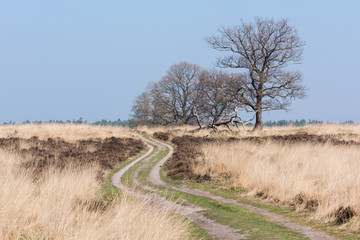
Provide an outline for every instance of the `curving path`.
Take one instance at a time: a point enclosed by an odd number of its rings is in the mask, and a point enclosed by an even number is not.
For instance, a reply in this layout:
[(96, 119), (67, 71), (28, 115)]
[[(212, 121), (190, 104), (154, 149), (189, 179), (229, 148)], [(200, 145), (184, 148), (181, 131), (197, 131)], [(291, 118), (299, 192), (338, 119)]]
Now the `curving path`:
[[(213, 239), (219, 240), (230, 239), (228, 240), (246, 239), (248, 236), (237, 233), (236, 230), (224, 225), (218, 223), (206, 217), (198, 212), (204, 210), (202, 208), (194, 206), (185, 206), (171, 202), (165, 198), (158, 195), (151, 195), (151, 202), (155, 202), (158, 204), (163, 204), (167, 206), (172, 206), (172, 211), (182, 215), (198, 225), (208, 233)], [(149, 199), (149, 194), (145, 194), (141, 192), (136, 191), (121, 183), (121, 179), (124, 174), (132, 167), (137, 163), (141, 161), (148, 161), (156, 155), (159, 151), (154, 151), (154, 148), (149, 144), (149, 150), (145, 154), (124, 167), (114, 174), (112, 178), (112, 184), (116, 187), (120, 189), (125, 191), (135, 197), (142, 199)], [(152, 142), (146, 139), (142, 139), (148, 142), (158, 145), (159, 149), (165, 148), (154, 142)], [(149, 190), (149, 186), (141, 186), (145, 189)], [(136, 183), (139, 185), (141, 184), (138, 182)]]
[[(123, 185), (120, 180), (124, 173), (139, 161), (148, 161), (157, 154), (152, 145), (155, 145), (159, 151), (169, 149), (169, 153), (164, 157), (158, 161), (151, 171), (148, 180), (153, 184), (158, 185), (195, 196), (205, 197), (225, 203), (230, 204), (256, 212), (267, 217), (277, 224), (288, 228), (294, 231), (303, 234), (307, 239), (322, 240), (333, 240), (337, 239), (322, 232), (314, 230), (310, 227), (301, 225), (293, 222), (286, 218), (277, 214), (272, 213), (267, 210), (255, 207), (251, 205), (240, 203), (232, 199), (227, 199), (202, 190), (190, 188), (186, 186), (177, 186), (169, 184), (163, 181), (160, 176), (161, 167), (171, 156), (174, 150), (172, 146), (154, 139), (149, 140), (144, 138), (142, 139), (149, 144), (149, 151), (144, 155), (134, 161), (122, 169), (113, 176), (112, 181), (113, 185), (130, 193), (135, 196), (140, 197), (146, 195), (135, 191)], [(204, 210), (198, 207), (187, 207), (177, 204), (172, 203), (174, 206), (174, 211), (185, 216), (192, 221), (196, 223), (206, 231), (214, 239), (246, 239), (248, 236), (239, 234), (233, 229), (227, 226), (222, 225), (207, 218), (198, 211)], [(170, 201), (157, 195), (153, 198), (157, 198), (157, 201), (169, 202)], [(136, 181), (135, 181), (138, 186), (151, 191), (151, 187), (145, 186)], [(136, 172), (133, 176), (134, 180), (136, 180)], [(153, 188), (153, 192), (157, 192)]]

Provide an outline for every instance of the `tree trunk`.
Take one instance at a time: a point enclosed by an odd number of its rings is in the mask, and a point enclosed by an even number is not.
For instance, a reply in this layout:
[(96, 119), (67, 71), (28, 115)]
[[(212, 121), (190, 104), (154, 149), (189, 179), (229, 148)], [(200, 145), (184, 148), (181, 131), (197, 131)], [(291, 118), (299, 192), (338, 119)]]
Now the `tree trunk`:
[(263, 89), (263, 85), (265, 81), (264, 79), (264, 75), (265, 74), (261, 73), (260, 78), (260, 83), (257, 91), (256, 102), (256, 106), (257, 110), (256, 115), (256, 121), (255, 125), (254, 130), (261, 130), (263, 129), (262, 122), (262, 107)]
[(255, 125), (254, 130), (261, 130), (263, 129), (262, 120), (262, 110), (260, 107), (256, 113), (256, 121)]

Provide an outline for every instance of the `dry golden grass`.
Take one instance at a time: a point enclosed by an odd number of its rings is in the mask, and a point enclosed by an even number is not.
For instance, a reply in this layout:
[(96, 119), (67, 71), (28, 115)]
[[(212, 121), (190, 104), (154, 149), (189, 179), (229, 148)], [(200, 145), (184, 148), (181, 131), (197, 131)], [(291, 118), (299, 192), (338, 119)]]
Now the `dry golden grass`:
[[(298, 194), (302, 195), (304, 202), (299, 208), (305, 208), (306, 201), (314, 200), (319, 204), (313, 215), (314, 218), (329, 221), (334, 221), (334, 212), (341, 207), (351, 207), (360, 216), (360, 148), (356, 146), (336, 146), (328, 144), (323, 145), (305, 144), (296, 144), (290, 145), (268, 142), (264, 144), (256, 144), (248, 142), (234, 142), (232, 143), (214, 143), (203, 146), (204, 159), (196, 159), (192, 168), (196, 173), (203, 174), (209, 171), (212, 176), (227, 175), (231, 177), (234, 187), (246, 189), (249, 195), (253, 196), (257, 193), (261, 192), (271, 200), (277, 199), (284, 203), (293, 203)], [(353, 230), (360, 230), (360, 225), (358, 221), (352, 221), (349, 227)]]
[[(264, 136), (281, 135), (285, 135), (301, 133), (305, 133), (317, 135), (338, 135), (338, 140), (345, 140), (350, 141), (348, 140), (360, 141), (360, 124), (314, 124), (310, 125), (307, 125), (303, 127), (288, 126), (284, 127), (264, 127), (264, 130), (262, 131), (251, 133), (246, 133), (256, 136)], [(245, 133), (240, 133), (243, 134)]]
[(307, 125), (303, 127), (290, 126), (282, 127), (266, 127), (261, 131), (250, 131), (252, 127), (247, 127), (247, 131), (245, 131), (241, 128), (237, 129), (236, 127), (232, 126), (232, 132), (228, 130), (224, 125), (218, 128), (219, 132), (214, 132), (213, 130), (204, 128), (204, 129), (200, 131), (195, 131), (199, 128), (196, 126), (187, 126), (189, 125), (181, 126), (153, 127), (141, 126), (136, 129), (151, 135), (155, 132), (170, 132), (174, 136), (180, 137), (185, 135), (189, 135), (197, 137), (213, 136), (214, 137), (237, 137), (260, 136), (287, 135), (292, 134), (305, 133), (317, 135), (337, 135), (339, 140), (344, 140), (348, 141), (351, 140), (360, 142), (360, 124), (347, 125), (341, 124), (315, 124), (313, 125)]
[(37, 135), (41, 139), (54, 138), (58, 137), (63, 139), (66, 141), (74, 141), (82, 139), (97, 138), (104, 138), (113, 136), (116, 137), (135, 137), (137, 136), (134, 131), (125, 128), (114, 126), (98, 126), (87, 124), (51, 124), (49, 123), (45, 124), (30, 124), (8, 125), (0, 125), (0, 138), (12, 137), (16, 137), (29, 138)]
[(187, 227), (181, 218), (173, 216), (167, 208), (151, 207), (144, 202), (136, 201), (126, 196), (113, 203), (105, 209), (97, 208), (89, 210), (93, 205), (96, 195), (100, 188), (100, 182), (96, 180), (97, 166), (78, 169), (69, 167), (66, 171), (48, 170), (42, 178), (36, 181), (32, 178), (30, 170), (22, 170), (20, 165), (24, 160), (1, 149), (0, 154), (0, 183), (1, 187), (0, 202), (0, 239), (90, 239), (172, 239), (188, 239)]
[(180, 126), (157, 126), (153, 127), (143, 126), (139, 126), (138, 125), (137, 130), (141, 132), (145, 132), (147, 134), (151, 135), (156, 132), (170, 132), (173, 134), (181, 136), (184, 134), (189, 134), (189, 132), (195, 129), (197, 129), (197, 126), (182, 125)]
[[(188, 227), (183, 218), (172, 214), (170, 207), (149, 205), (146, 200), (142, 202), (125, 195), (107, 205), (101, 199), (99, 194), (102, 182), (97, 178), (100, 167), (95, 164), (80, 167), (68, 166), (61, 171), (54, 168), (46, 169), (40, 177), (33, 174), (34, 169), (25, 169), (23, 164), (26, 160), (15, 154), (4, 150), (0, 150), (0, 239), (8, 240), (23, 239), (104, 239), (172, 239), (189, 239)], [(135, 137), (134, 133), (129, 130), (118, 127), (105, 127), (86, 125), (58, 124), (42, 124), (40, 125), (9, 125), (0, 127), (0, 137), (7, 137), (11, 136), (26, 138), (37, 136), (41, 139), (54, 138), (60, 137), (67, 141), (91, 138), (122, 137)]]

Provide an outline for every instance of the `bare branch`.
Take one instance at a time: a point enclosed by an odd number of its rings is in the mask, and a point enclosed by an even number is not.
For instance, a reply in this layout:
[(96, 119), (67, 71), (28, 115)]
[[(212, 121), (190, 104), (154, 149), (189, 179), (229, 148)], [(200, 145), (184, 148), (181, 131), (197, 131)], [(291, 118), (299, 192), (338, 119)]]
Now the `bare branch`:
[(247, 76), (238, 81), (233, 83), (234, 87), (235, 98), (241, 103), (256, 111), (256, 127), (261, 128), (262, 122), (262, 111), (265, 111), (282, 109), (286, 110), (292, 99), (305, 97), (305, 89), (301, 84), (302, 77), (300, 73), (284, 70), (288, 65), (300, 63), (302, 59), (303, 49), (305, 44), (300, 38), (296, 30), (293, 26), (289, 25), (286, 19), (279, 20), (256, 18), (254, 23), (245, 23), (242, 21), (238, 26), (225, 28), (225, 26), (219, 30), (220, 35), (207, 38), (209, 45), (216, 50), (228, 52), (229, 55), (219, 58), (217, 62), (219, 67), (228, 68), (237, 68), (244, 69)]

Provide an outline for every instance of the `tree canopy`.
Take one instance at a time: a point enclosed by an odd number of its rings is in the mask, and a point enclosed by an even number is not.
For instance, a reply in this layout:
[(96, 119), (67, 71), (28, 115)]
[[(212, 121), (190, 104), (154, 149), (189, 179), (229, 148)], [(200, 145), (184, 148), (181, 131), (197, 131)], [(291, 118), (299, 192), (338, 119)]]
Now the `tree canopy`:
[(184, 124), (198, 124), (200, 128), (204, 125), (215, 129), (219, 125), (239, 124), (243, 125), (247, 122), (241, 118), (240, 111), (252, 112), (255, 119), (255, 129), (262, 129), (262, 111), (281, 110), (287, 110), (292, 100), (298, 98), (303, 98), (305, 94), (305, 88), (302, 84), (302, 75), (299, 71), (289, 70), (288, 65), (301, 63), (305, 43), (301, 40), (294, 26), (289, 25), (286, 19), (277, 20), (256, 18), (254, 22), (246, 23), (242, 21), (238, 26), (230, 27), (223, 27), (219, 30), (219, 34), (207, 38), (208, 44), (214, 49), (225, 52), (227, 54), (217, 59), (217, 67), (224, 68), (242, 69), (242, 71), (231, 73), (214, 69), (210, 70), (204, 69), (197, 65), (186, 62), (182, 62), (172, 65), (166, 73), (159, 81), (151, 83), (146, 90), (136, 98), (132, 111), (135, 118), (139, 123), (151, 125)]
[(302, 78), (302, 74), (298, 71), (287, 70), (286, 68), (291, 64), (300, 63), (302, 58), (304, 43), (299, 37), (295, 27), (289, 25), (286, 19), (279, 20), (255, 18), (255, 23), (246, 23), (242, 21), (240, 25), (233, 27), (222, 27), (219, 31), (220, 35), (217, 35), (207, 38), (207, 41), (212, 48), (229, 53), (229, 54), (218, 59), (217, 65), (222, 68), (228, 68), (245, 69), (245, 77), (238, 81), (234, 88), (236, 90), (239, 101), (243, 103), (256, 112), (256, 128), (262, 128), (262, 112), (273, 110), (287, 110), (292, 99), (305, 97), (305, 87), (301, 84)]

